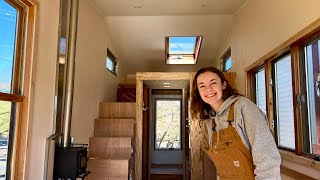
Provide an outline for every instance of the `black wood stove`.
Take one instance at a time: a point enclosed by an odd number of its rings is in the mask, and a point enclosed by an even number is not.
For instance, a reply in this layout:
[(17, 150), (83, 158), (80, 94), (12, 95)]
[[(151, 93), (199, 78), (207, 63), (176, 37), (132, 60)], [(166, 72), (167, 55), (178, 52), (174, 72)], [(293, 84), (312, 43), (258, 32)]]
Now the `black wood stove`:
[(72, 180), (76, 180), (76, 178), (82, 178), (82, 179), (90, 173), (91, 172), (87, 170), (87, 148), (85, 147), (66, 147), (68, 148), (57, 147), (55, 151), (54, 168), (54, 173), (53, 171), (54, 179), (55, 180), (67, 180), (68, 178)]

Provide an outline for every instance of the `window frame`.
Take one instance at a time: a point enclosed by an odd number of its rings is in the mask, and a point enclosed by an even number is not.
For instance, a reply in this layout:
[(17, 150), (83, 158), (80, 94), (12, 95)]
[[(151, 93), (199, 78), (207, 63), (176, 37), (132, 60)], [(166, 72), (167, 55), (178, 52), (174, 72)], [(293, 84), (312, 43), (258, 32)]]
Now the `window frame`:
[[(106, 64), (106, 69), (107, 69), (113, 74), (116, 76), (117, 76), (118, 70), (117, 71), (118, 60), (114, 54), (113, 54), (109, 48), (107, 48)], [(109, 58), (110, 59), (112, 63), (114, 70), (110, 70), (107, 66), (107, 62)]]
[[(256, 85), (256, 74), (263, 70), (265, 71), (264, 76), (265, 74), (265, 87), (267, 87), (268, 83), (266, 80), (266, 72), (264, 66), (260, 66), (258, 67), (251, 72), (252, 74), (251, 79), (252, 77), (251, 83), (252, 81), (252, 97), (253, 97), (252, 99), (254, 103), (257, 103), (256, 90), (257, 92)], [(265, 108), (266, 110), (267, 113), (267, 93), (265, 89), (266, 106)]]
[[(169, 64), (167, 65), (173, 64), (171, 65), (178, 64), (184, 65), (193, 64), (197, 64), (197, 62), (200, 52), (200, 50), (202, 42), (203, 36), (166, 36), (165, 39), (165, 64)], [(196, 39), (193, 52), (192, 54), (170, 54), (169, 48), (170, 50), (170, 46), (169, 39), (172, 37), (196, 37)], [(176, 56), (179, 55), (183, 56), (183, 58), (178, 60), (182, 61), (182, 62), (176, 63), (170, 63), (170, 57), (172, 56)], [(192, 63), (183, 63), (184, 60), (185, 61), (187, 60), (192, 60)], [(190, 59), (185, 59), (185, 57), (188, 58)]]
[[(17, 18), (16, 39), (14, 54), (12, 88), (10, 93), (6, 93), (0, 92), (0, 101), (4, 101), (13, 103), (12, 105), (11, 118), (14, 117), (14, 126), (9, 128), (14, 128), (13, 137), (8, 137), (13, 140), (13, 147), (8, 147), (8, 157), (10, 153), (12, 157), (10, 164), (7, 164), (7, 174), (9, 179), (21, 179), (24, 177), (27, 151), (28, 131), (31, 89), (31, 78), (32, 72), (31, 72), (34, 44), (33, 39), (34, 41), (36, 14), (36, 6), (28, 0), (6, 0), (4, 1), (14, 7), (17, 11)], [(9, 148), (13, 149), (9, 153)]]
[[(311, 161), (319, 163), (319, 156), (317, 155), (304, 153), (304, 144), (305, 128), (303, 122), (306, 113), (302, 109), (300, 105), (297, 105), (298, 103), (297, 95), (303, 94), (304, 88), (301, 83), (301, 79), (305, 78), (302, 72), (303, 68), (302, 63), (304, 54), (301, 49), (307, 44), (311, 41), (315, 39), (320, 37), (320, 20), (317, 20), (299, 32), (294, 36), (289, 39), (284, 43), (280, 45), (264, 56), (255, 62), (250, 65), (245, 69), (246, 73), (246, 95), (252, 100), (254, 99), (254, 95), (252, 90), (253, 84), (252, 80), (253, 72), (261, 66), (265, 67), (266, 77), (267, 108), (267, 113), (270, 125), (274, 124), (273, 123), (274, 115), (274, 100), (272, 87), (267, 84), (272, 78), (272, 62), (285, 54), (289, 52), (291, 55), (292, 84), (293, 105), (294, 105), (293, 112), (294, 110), (295, 145), (294, 156), (300, 156), (307, 157)], [(291, 151), (289, 149), (277, 147), (284, 150), (283, 153)]]
[[(291, 62), (291, 66), (292, 82), (294, 75), (292, 74), (293, 72), (293, 68), (292, 70), (293, 64), (292, 66), (293, 61), (292, 60), (292, 56), (290, 52), (288, 51), (285, 52), (281, 54), (282, 55), (276, 58), (271, 61), (272, 65), (272, 80), (271, 78), (272, 84), (272, 88), (273, 106), (274, 111), (273, 116), (273, 123), (275, 141), (277, 145), (278, 148), (281, 149), (286, 150), (291, 152), (295, 152), (296, 147), (296, 139), (295, 141), (295, 149), (279, 145), (278, 139), (279, 140), (278, 134), (279, 134), (277, 130), (278, 130), (277, 113), (276, 108), (277, 110), (277, 101), (276, 99), (277, 97), (275, 93), (276, 93), (276, 87), (275, 83), (276, 73), (275, 69), (276, 63), (282, 60), (283, 60), (283, 58), (289, 55), (290, 57)], [(295, 117), (294, 118), (294, 127), (296, 127), (296, 122), (297, 124)], [(295, 107), (294, 100), (294, 99), (292, 99), (293, 101), (293, 111)], [(293, 85), (292, 88), (292, 98), (294, 98), (293, 89)], [(297, 136), (295, 132), (295, 140), (297, 137)], [(293, 116), (295, 116), (294, 114), (294, 110), (293, 112)]]
[[(226, 51), (221, 57), (220, 59), (222, 59), (222, 67), (221, 67), (223, 72), (228, 72), (232, 67), (233, 61), (232, 63), (231, 51), (231, 47), (229, 47)], [(226, 64), (229, 59), (230, 59), (231, 63), (231, 65), (229, 69), (226, 69)]]

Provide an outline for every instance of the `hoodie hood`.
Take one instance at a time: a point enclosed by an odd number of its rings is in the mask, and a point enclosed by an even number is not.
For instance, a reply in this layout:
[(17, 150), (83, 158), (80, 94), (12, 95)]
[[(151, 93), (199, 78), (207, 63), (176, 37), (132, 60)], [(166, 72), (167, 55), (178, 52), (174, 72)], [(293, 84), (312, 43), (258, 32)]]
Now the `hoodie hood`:
[(232, 96), (231, 96), (223, 102), (221, 106), (219, 108), (217, 112), (215, 112), (211, 107), (211, 109), (208, 114), (209, 114), (210, 117), (215, 117), (216, 115), (220, 116), (225, 113), (225, 112), (232, 103), (239, 99), (239, 96), (234, 95)]

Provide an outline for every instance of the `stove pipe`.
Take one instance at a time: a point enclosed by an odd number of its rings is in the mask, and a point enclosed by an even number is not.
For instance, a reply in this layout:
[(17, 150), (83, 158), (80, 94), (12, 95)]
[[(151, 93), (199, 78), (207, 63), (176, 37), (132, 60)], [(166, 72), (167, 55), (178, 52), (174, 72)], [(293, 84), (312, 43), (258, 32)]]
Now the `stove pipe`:
[(68, 36), (68, 44), (66, 61), (67, 65), (66, 69), (67, 73), (66, 78), (65, 96), (64, 109), (63, 124), (62, 128), (63, 132), (62, 143), (62, 147), (70, 147), (70, 131), (71, 127), (72, 109), (73, 98), (74, 78), (75, 64), (76, 48), (77, 32), (78, 10), (79, 0), (71, 0), (71, 6), (72, 7), (68, 8), (70, 16), (70, 20)]

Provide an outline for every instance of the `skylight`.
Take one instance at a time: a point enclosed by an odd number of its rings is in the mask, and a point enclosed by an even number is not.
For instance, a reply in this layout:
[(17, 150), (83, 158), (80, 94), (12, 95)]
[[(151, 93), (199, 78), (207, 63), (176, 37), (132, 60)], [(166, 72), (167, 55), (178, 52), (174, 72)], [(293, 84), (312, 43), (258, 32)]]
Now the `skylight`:
[(166, 37), (166, 64), (196, 64), (199, 53), (202, 37), (200, 36), (175, 36), (173, 37)]

